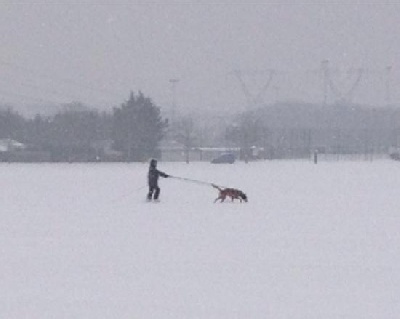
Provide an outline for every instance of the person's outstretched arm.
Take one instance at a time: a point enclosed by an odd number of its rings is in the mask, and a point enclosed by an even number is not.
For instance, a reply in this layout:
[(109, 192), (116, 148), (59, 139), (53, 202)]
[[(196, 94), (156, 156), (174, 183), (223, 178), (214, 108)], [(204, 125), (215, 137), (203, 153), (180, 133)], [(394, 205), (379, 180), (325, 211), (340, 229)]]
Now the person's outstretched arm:
[(169, 175), (163, 172), (158, 170), (158, 172), (161, 177), (168, 178), (169, 176)]

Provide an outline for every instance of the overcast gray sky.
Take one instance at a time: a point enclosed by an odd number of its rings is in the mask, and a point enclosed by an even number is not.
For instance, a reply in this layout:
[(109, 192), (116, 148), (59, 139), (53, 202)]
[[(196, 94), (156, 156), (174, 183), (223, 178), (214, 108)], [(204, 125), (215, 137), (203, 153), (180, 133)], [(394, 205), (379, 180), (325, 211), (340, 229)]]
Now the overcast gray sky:
[[(263, 98), (266, 103), (281, 100), (300, 100), (308, 102), (318, 102), (323, 100), (321, 69), (321, 61), (329, 60), (332, 80), (342, 93), (347, 91), (355, 81), (358, 67), (365, 70), (353, 95), (353, 102), (383, 105), (388, 99), (386, 83), (390, 83), (390, 102), (397, 103), (400, 96), (400, 59), (400, 4), (378, 1), (368, 3), (349, 1), (341, 2), (320, 1), (297, 4), (293, 1), (270, 2), (244, 1), (166, 1), (123, 4), (118, 2), (93, 1), (80, 3), (34, 1), (18, 3), (14, 1), (1, 1), (0, 8), (1, 47), (0, 54), (0, 103), (36, 103), (41, 99), (50, 102), (80, 101), (92, 105), (117, 106), (127, 98), (130, 90), (141, 90), (163, 108), (171, 107), (172, 89), (170, 79), (179, 79), (176, 89), (178, 107), (182, 109), (238, 109), (245, 106), (246, 99), (234, 70), (241, 70), (250, 95), (257, 95), (269, 79), (268, 72), (245, 73), (249, 70), (263, 71), (272, 69), (276, 72)], [(389, 65), (392, 69), (389, 82), (385, 70)]]

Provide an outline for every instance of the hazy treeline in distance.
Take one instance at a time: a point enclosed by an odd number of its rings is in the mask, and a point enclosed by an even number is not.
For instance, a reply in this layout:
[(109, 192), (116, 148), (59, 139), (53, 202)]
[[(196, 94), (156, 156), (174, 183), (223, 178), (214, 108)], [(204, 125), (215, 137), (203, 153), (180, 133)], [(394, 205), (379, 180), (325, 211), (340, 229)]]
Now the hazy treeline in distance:
[[(151, 157), (163, 158), (163, 152), (173, 145), (174, 149), (185, 153), (187, 158), (197, 149), (209, 147), (240, 149), (241, 158), (261, 159), (296, 158), (308, 157), (313, 152), (336, 154), (355, 154), (366, 155), (387, 153), (389, 147), (398, 147), (400, 132), (400, 109), (393, 107), (372, 107), (342, 103), (342, 104), (325, 105), (296, 102), (282, 102), (263, 105), (241, 112), (219, 114), (217, 110), (212, 114), (194, 113), (185, 115), (177, 113), (173, 119), (168, 117), (159, 106), (141, 92), (135, 93), (131, 92), (127, 101), (109, 111), (99, 111), (79, 103), (66, 104), (53, 115), (38, 114), (32, 118), (23, 115), (4, 105), (0, 111), (0, 138), (3, 145), (12, 140), (24, 144), (23, 148), (10, 147), (1, 150), (0, 157), (1, 161), (48, 161), (52, 162), (75, 161), (82, 162), (105, 161), (144, 161)], [(255, 147), (260, 151), (255, 155), (252, 151)]]

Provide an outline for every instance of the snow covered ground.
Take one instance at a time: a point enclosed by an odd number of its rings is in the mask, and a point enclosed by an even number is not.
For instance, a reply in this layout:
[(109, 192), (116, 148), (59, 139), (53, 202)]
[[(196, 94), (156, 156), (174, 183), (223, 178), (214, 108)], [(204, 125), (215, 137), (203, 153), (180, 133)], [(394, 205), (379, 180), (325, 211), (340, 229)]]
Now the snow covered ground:
[(1, 187), (0, 240), (0, 318), (85, 318), (147, 318), (185, 318), (358, 319), (398, 319), (400, 310), (400, 162), (384, 160), (370, 162), (322, 162), (316, 165), (306, 161), (279, 161), (226, 165), (214, 165), (207, 163), (159, 163), (159, 168), (170, 174), (242, 189), (250, 196), (247, 204), (234, 203), (212, 204), (217, 192), (212, 187), (173, 179), (161, 179), (161, 204), (145, 203), (147, 164), (0, 164)]

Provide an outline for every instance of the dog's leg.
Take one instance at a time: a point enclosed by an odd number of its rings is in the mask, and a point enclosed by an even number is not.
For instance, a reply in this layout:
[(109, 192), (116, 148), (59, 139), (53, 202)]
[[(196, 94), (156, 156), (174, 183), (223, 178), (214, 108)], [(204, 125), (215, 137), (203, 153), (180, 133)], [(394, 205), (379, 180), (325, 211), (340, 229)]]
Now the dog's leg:
[(221, 203), (222, 201), (223, 203), (224, 197), (225, 196), (220, 195), (215, 199), (214, 203), (216, 203), (219, 199)]

